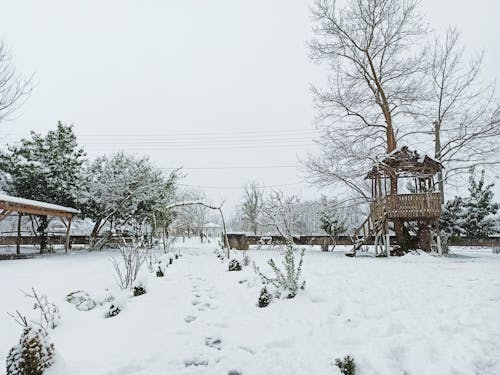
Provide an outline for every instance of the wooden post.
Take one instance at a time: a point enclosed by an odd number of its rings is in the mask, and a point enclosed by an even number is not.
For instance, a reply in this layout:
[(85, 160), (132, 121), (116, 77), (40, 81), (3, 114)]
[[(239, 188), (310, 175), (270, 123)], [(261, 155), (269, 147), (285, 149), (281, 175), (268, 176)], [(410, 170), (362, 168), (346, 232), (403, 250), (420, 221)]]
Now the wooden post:
[(66, 254), (68, 250), (70, 245), (70, 229), (71, 227), (72, 217), (68, 217), (67, 220), (67, 227), (65, 243), (65, 252)]
[(21, 236), (21, 232), (22, 214), (20, 213), (18, 213), (18, 223), (17, 230), (16, 249), (16, 254), (20, 254)]
[(388, 220), (385, 226), (385, 238), (386, 236), (385, 246), (386, 256), (389, 257), (390, 257), (390, 238)]

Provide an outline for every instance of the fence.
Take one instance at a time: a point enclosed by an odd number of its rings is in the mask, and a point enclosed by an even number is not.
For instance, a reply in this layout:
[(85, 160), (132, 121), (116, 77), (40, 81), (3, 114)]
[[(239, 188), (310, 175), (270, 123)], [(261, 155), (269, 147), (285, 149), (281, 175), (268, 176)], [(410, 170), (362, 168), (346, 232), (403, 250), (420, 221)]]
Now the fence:
[[(227, 234), (230, 248), (241, 250), (247, 250), (250, 245), (258, 245), (259, 243), (272, 244), (278, 244), (286, 242), (283, 237), (275, 235), (271, 236), (260, 236), (241, 234)], [(500, 237), (492, 237), (481, 239), (471, 238), (458, 238), (450, 241), (450, 246), (462, 246), (485, 247), (500, 247)], [(319, 246), (324, 245), (333, 245), (332, 239), (328, 236), (318, 235), (320, 236), (294, 236), (294, 243), (298, 245), (315, 245)], [(336, 242), (337, 245), (346, 245), (351, 246), (354, 244), (350, 236), (340, 236)], [(366, 245), (373, 245), (373, 239), (366, 241)], [(395, 243), (396, 238), (391, 235), (390, 240), (391, 243)]]

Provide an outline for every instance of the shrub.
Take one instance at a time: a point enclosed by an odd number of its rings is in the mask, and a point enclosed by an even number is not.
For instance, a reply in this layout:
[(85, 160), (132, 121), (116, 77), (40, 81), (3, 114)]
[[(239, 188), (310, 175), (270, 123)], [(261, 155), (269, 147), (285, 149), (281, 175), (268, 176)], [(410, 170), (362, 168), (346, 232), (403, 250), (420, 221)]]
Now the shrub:
[(276, 288), (278, 297), (283, 295), (287, 298), (294, 298), (299, 289), (305, 289), (305, 281), (300, 282), (300, 277), (303, 263), (304, 249), (300, 252), (300, 258), (297, 267), (295, 265), (294, 247), (293, 242), (287, 241), (284, 253), (284, 258), (282, 263), (284, 268), (284, 270), (279, 269), (273, 259), (268, 260), (268, 264), (272, 269), (275, 274), (275, 278), (271, 278), (263, 274), (254, 262), (254, 270), (261, 278), (264, 284), (271, 284)]
[(115, 279), (118, 285), (122, 289), (129, 289), (137, 278), (137, 275), (141, 267), (145, 260), (145, 258), (137, 247), (130, 247), (124, 246), (119, 249), (121, 257), (121, 263), (115, 258), (111, 259), (115, 272)]
[(267, 307), (270, 303), (272, 299), (272, 295), (268, 292), (266, 287), (264, 286), (261, 291), (258, 300), (258, 307), (263, 308), (263, 307)]
[(133, 289), (133, 295), (135, 296), (139, 296), (145, 294), (146, 294), (146, 289), (142, 286), (135, 286)]
[(42, 375), (44, 371), (52, 365), (54, 361), (54, 346), (49, 339), (46, 331), (42, 328), (35, 328), (29, 324), (25, 318), (18, 314), (21, 319), (24, 326), (23, 332), (20, 338), (19, 343), (10, 349), (6, 362), (6, 375)]
[(348, 355), (349, 356), (345, 356), (343, 359), (337, 358), (335, 360), (335, 364), (340, 370), (343, 375), (355, 375), (355, 366), (354, 359)]
[(32, 299), (34, 303), (33, 308), (35, 310), (39, 310), (40, 314), (40, 322), (36, 323), (44, 330), (49, 329), (55, 329), (58, 324), (60, 319), (60, 315), (58, 307), (54, 303), (49, 301), (46, 295), (38, 295), (34, 288), (32, 288), (32, 294), (24, 292), (25, 296)]
[(245, 252), (243, 256), (242, 261), (243, 266), (249, 266), (251, 264), (251, 260), (247, 253)]
[(239, 261), (235, 259), (231, 259), (229, 263), (228, 270), (231, 271), (241, 271), (242, 269), (242, 267)]
[(156, 276), (158, 277), (162, 277), (164, 276), (164, 272), (161, 267), (161, 265), (158, 265), (158, 270), (156, 272)]
[(111, 304), (107, 312), (106, 313), (105, 317), (108, 318), (113, 317), (117, 315), (121, 312), (121, 309), (117, 306), (115, 304)]

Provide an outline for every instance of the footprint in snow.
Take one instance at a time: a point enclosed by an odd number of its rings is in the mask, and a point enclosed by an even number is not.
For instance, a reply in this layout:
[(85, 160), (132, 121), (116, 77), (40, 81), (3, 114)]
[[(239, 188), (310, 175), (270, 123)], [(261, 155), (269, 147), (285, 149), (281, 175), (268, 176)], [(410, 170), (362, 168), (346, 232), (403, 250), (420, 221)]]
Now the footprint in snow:
[(205, 340), (205, 345), (218, 350), (221, 350), (222, 346), (222, 340), (218, 338), (211, 337), (207, 337)]
[(195, 319), (196, 321), (196, 316), (190, 315), (189, 315), (184, 318), (185, 322), (190, 323), (194, 321)]

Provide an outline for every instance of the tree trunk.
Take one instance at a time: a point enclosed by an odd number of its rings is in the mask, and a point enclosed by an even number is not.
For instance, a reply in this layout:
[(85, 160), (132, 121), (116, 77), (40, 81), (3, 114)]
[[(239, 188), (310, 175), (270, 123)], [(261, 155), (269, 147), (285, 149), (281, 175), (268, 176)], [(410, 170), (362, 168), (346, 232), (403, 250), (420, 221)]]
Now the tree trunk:
[(89, 244), (90, 246), (90, 250), (93, 250), (96, 244), (98, 233), (99, 235), (99, 232), (102, 220), (100, 219), (98, 219), (95, 223), (91, 233), (90, 238)]
[(40, 223), (37, 229), (38, 233), (39, 233), (40, 243), (40, 252), (41, 254), (45, 252), (47, 248), (47, 232), (46, 232), (48, 225), (48, 219), (46, 215), (42, 215), (44, 216), (39, 216), (40, 218)]
[(428, 252), (431, 251), (431, 230), (430, 223), (426, 221), (419, 221), (418, 224), (417, 237), (418, 241), (417, 245), (419, 249), (423, 250)]

